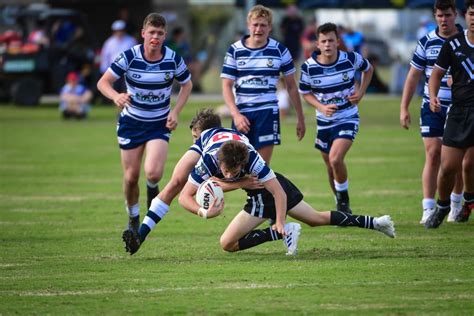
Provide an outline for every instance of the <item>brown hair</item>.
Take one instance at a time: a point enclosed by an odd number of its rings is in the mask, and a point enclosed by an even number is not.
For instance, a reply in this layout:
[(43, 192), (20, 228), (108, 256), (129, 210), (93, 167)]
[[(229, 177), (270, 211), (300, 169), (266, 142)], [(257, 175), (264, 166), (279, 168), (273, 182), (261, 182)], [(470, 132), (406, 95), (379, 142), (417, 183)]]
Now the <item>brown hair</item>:
[(234, 170), (238, 167), (244, 167), (248, 162), (249, 158), (249, 154), (247, 146), (243, 143), (235, 140), (231, 140), (226, 142), (219, 148), (218, 155), (218, 159), (220, 163), (230, 170)]
[(220, 119), (219, 115), (215, 114), (213, 110), (214, 109), (208, 108), (207, 108), (199, 110), (196, 114), (196, 115), (192, 120), (189, 126), (191, 130), (194, 129), (201, 131), (203, 131), (207, 129), (218, 127), (222, 127), (221, 119)]
[(452, 12), (456, 12), (456, 5), (454, 0), (436, 0), (433, 7), (433, 14), (438, 10), (442, 11), (446, 10), (451, 9), (454, 11)]
[(161, 15), (157, 13), (151, 13), (147, 15), (143, 22), (143, 28), (146, 28), (147, 25), (150, 25), (154, 27), (161, 27), (166, 28), (166, 19)]
[(327, 34), (331, 32), (334, 32), (336, 36), (336, 38), (339, 38), (338, 29), (336, 24), (332, 23), (326, 23), (321, 25), (320, 25), (317, 30), (317, 38), (319, 38), (319, 34)]
[(273, 14), (272, 10), (262, 5), (257, 5), (253, 7), (252, 7), (248, 13), (247, 18), (247, 22), (251, 20), (253, 18), (259, 18), (261, 17), (267, 19), (268, 22), (271, 26), (273, 18)]

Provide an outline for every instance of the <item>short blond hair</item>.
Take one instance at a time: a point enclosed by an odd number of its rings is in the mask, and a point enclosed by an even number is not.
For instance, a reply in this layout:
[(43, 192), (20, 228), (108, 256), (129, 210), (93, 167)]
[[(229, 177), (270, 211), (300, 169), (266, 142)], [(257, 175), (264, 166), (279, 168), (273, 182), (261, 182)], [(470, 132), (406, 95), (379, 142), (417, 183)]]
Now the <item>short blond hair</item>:
[(262, 5), (257, 5), (253, 7), (252, 7), (249, 12), (247, 16), (247, 22), (248, 22), (253, 18), (263, 18), (267, 19), (268, 22), (271, 26), (273, 18), (273, 14), (272, 10)]

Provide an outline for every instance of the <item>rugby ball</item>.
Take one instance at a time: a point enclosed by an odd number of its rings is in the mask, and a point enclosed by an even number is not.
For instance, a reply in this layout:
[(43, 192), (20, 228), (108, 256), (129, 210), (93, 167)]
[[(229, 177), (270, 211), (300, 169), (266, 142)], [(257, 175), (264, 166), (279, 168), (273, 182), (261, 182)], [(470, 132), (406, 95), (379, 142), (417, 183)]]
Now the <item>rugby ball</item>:
[(218, 203), (222, 202), (224, 198), (224, 194), (222, 189), (220, 185), (216, 182), (208, 179), (201, 184), (198, 189), (195, 197), (197, 202), (201, 207), (207, 211), (217, 198)]

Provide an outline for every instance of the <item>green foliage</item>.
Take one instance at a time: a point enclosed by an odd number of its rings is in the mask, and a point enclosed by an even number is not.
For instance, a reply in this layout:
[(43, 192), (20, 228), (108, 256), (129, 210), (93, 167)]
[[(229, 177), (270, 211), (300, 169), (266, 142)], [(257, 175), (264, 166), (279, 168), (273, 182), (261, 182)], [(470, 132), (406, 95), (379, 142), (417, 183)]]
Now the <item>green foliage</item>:
[[(219, 247), (219, 236), (244, 202), (244, 192), (237, 191), (226, 194), (226, 208), (223, 216), (205, 221), (187, 212), (174, 201), (170, 212), (156, 228), (137, 254), (130, 256), (124, 252), (120, 236), (127, 222), (121, 189), (122, 173), (115, 133), (116, 112), (110, 107), (95, 107), (87, 122), (62, 121), (54, 107), (24, 108), (2, 105), (0, 115), (0, 302), (0, 314), (156, 314), (238, 315), (257, 314), (360, 314), (421, 314), (474, 315), (474, 273), (472, 267), (474, 233), (472, 220), (466, 224), (443, 224), (438, 230), (425, 230), (418, 222), (421, 215), (421, 174), (424, 158), (423, 148), (416, 123), (407, 132), (398, 126), (399, 99), (368, 97), (361, 106), (361, 130), (347, 159), (352, 207), (355, 213), (375, 215), (390, 214), (396, 223), (397, 239), (390, 239), (379, 233), (362, 229), (325, 227), (313, 228), (303, 226), (298, 257), (286, 257), (282, 242), (269, 243), (238, 253), (224, 253)], [(290, 117), (282, 126), (283, 144), (275, 149), (272, 167), (292, 179), (303, 191), (306, 201), (320, 210), (334, 209), (334, 200), (327, 183), (325, 167), (318, 152), (313, 147), (315, 128), (313, 110), (306, 108), (307, 135), (302, 142), (296, 142), (294, 118)], [(192, 116), (204, 103), (190, 102), (183, 111), (178, 129), (172, 137), (163, 186), (170, 176), (175, 163), (192, 142), (187, 126)], [(417, 121), (419, 100), (412, 103), (413, 123)], [(144, 193), (145, 182), (142, 174), (141, 186)]]

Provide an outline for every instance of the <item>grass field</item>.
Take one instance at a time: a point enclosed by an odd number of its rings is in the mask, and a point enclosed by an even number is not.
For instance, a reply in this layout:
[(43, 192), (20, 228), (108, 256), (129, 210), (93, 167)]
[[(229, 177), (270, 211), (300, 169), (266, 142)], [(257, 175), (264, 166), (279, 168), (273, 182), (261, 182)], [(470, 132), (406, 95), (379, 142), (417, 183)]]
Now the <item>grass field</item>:
[[(121, 189), (121, 169), (115, 133), (116, 113), (112, 107), (95, 107), (89, 120), (82, 122), (60, 120), (56, 107), (23, 108), (4, 105), (0, 110), (0, 315), (19, 314), (61, 315), (76, 314), (146, 314), (151, 315), (178, 314), (202, 315), (325, 314), (412, 314), (474, 315), (474, 309), (474, 228), (472, 220), (466, 224), (444, 224), (437, 230), (426, 230), (418, 223), (421, 213), (421, 173), (424, 157), (417, 124), (418, 100), (412, 103), (413, 125), (409, 132), (399, 128), (398, 99), (367, 97), (361, 106), (361, 130), (347, 160), (349, 170), (351, 202), (354, 213), (375, 215), (390, 214), (396, 223), (397, 239), (390, 239), (377, 232), (353, 228), (342, 229), (335, 227), (313, 228), (303, 226), (297, 257), (287, 257), (282, 242), (267, 243), (240, 253), (224, 253), (219, 246), (219, 237), (233, 216), (241, 209), (245, 193), (237, 191), (226, 194), (226, 209), (222, 216), (207, 221), (192, 215), (173, 202), (170, 212), (153, 232), (137, 254), (130, 256), (124, 252), (120, 235), (127, 221)], [(304, 193), (306, 201), (321, 210), (334, 209), (334, 201), (327, 183), (326, 172), (319, 154), (313, 147), (315, 128), (313, 111), (306, 107), (307, 134), (302, 142), (295, 142), (294, 120), (290, 118), (282, 126), (283, 145), (275, 149), (272, 167), (292, 179)], [(182, 114), (179, 129), (173, 134), (163, 185), (170, 176), (174, 164), (191, 143), (188, 122), (199, 107), (217, 102), (189, 102)]]

